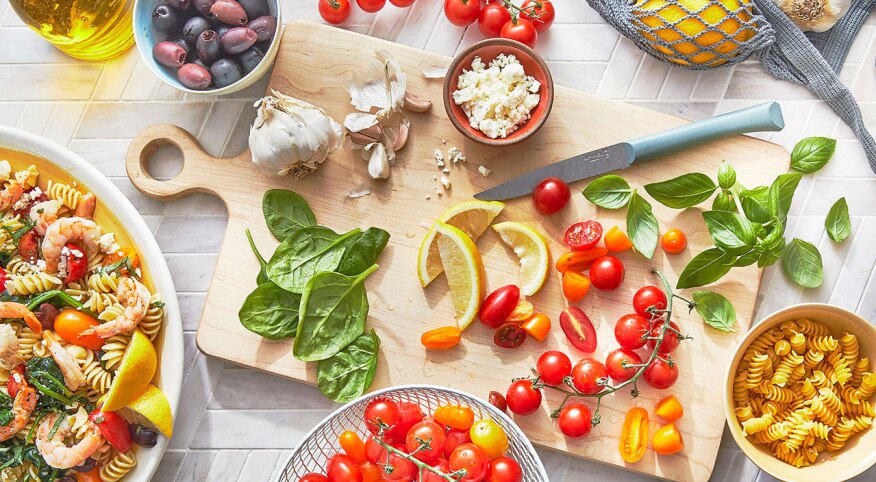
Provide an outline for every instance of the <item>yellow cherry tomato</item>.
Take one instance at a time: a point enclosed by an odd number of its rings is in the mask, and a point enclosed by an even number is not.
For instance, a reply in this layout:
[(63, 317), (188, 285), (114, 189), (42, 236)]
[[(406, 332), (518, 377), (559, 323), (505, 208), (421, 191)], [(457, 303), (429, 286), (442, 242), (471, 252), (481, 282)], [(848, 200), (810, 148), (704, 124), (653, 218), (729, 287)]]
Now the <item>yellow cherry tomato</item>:
[(661, 244), (665, 252), (669, 254), (678, 254), (684, 251), (687, 245), (687, 240), (686, 236), (682, 231), (673, 228), (664, 233), (661, 239)]
[(73, 309), (65, 309), (58, 314), (54, 322), (54, 331), (62, 338), (73, 344), (94, 350), (99, 350), (103, 345), (103, 340), (94, 334), (84, 334), (85, 331), (99, 325), (98, 321), (89, 315)]
[(633, 244), (625, 233), (620, 230), (618, 226), (613, 226), (604, 234), (604, 242), (608, 251), (613, 252), (620, 252), (628, 250), (632, 248)]
[(652, 445), (656, 453), (660, 455), (670, 455), (679, 452), (684, 449), (684, 445), (681, 433), (673, 422), (667, 425), (660, 427), (655, 433), (652, 441)]
[(566, 299), (571, 302), (577, 302), (583, 299), (589, 290), (591, 282), (587, 276), (581, 273), (573, 271), (567, 271), (563, 274), (562, 285), (563, 293)]
[(509, 446), (508, 437), (502, 428), (496, 422), (486, 419), (475, 422), (472, 426), (469, 433), (473, 443), (482, 449), (488, 456), (491, 459), (504, 455), (507, 451)]
[(538, 313), (533, 316), (522, 324), (523, 330), (538, 341), (543, 342), (549, 333), (551, 326), (551, 322), (548, 316), (542, 313)]
[(589, 268), (592, 262), (596, 259), (606, 255), (608, 250), (602, 247), (595, 247), (590, 249), (579, 251), (572, 251), (561, 256), (555, 263), (555, 267), (559, 272), (564, 273), (571, 270), (580, 272)]
[(673, 395), (669, 395), (658, 402), (655, 407), (655, 412), (657, 415), (670, 422), (674, 422), (682, 417), (684, 411), (682, 406), (678, 399)]
[(625, 462), (634, 463), (640, 460), (644, 455), (648, 442), (648, 414), (646, 410), (640, 407), (634, 407), (627, 412), (621, 434), (619, 444), (619, 448), (620, 454)]

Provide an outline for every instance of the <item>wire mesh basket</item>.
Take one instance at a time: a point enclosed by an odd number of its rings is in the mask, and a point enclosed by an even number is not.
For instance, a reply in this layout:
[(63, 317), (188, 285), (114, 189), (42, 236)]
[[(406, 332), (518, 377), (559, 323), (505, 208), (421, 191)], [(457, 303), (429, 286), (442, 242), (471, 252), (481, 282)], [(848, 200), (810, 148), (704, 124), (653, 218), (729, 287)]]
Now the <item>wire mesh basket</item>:
[(524, 473), (524, 482), (549, 482), (545, 469), (534, 448), (520, 428), (506, 415), (485, 401), (463, 392), (449, 388), (427, 385), (409, 385), (388, 388), (370, 393), (339, 408), (308, 433), (286, 462), (284, 469), (279, 475), (278, 482), (298, 482), (299, 478), (310, 472), (323, 473), (327, 460), (333, 455), (341, 451), (338, 438), (343, 431), (351, 430), (356, 432), (365, 440), (369, 434), (363, 419), (365, 409), (369, 402), (376, 397), (385, 397), (398, 402), (416, 403), (426, 413), (433, 413), (436, 408), (442, 405), (455, 404), (467, 406), (473, 409), (476, 419), (490, 418), (501, 426), (509, 437), (509, 449), (507, 455), (519, 463)]

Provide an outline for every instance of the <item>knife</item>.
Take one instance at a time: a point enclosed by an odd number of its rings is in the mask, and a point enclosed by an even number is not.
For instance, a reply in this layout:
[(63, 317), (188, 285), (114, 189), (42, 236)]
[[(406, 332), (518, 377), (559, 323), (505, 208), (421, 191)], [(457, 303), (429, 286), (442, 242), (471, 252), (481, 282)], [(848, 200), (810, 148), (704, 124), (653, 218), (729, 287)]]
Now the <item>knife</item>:
[(526, 173), (504, 183), (474, 195), (479, 200), (500, 201), (530, 194), (538, 183), (548, 177), (557, 177), (569, 183), (609, 172), (628, 168), (635, 163), (662, 157), (724, 137), (758, 131), (780, 131), (785, 127), (780, 105), (775, 101), (723, 114), (629, 141), (623, 142), (575, 156)]

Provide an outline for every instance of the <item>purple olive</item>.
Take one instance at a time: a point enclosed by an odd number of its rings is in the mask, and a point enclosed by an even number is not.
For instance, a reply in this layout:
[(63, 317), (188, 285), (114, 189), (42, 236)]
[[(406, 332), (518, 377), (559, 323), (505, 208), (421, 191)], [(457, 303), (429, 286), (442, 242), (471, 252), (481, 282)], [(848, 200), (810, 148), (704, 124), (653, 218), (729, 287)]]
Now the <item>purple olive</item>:
[(156, 30), (167, 34), (178, 33), (184, 19), (182, 12), (173, 8), (166, 4), (161, 4), (156, 6), (152, 13), (152, 23)]
[(60, 311), (57, 307), (49, 303), (41, 303), (34, 314), (40, 322), (41, 325), (44, 330), (53, 330), (55, 318), (56, 318)]
[(153, 48), (153, 56), (158, 63), (170, 67), (179, 67), (184, 64), (187, 56), (185, 49), (176, 43), (171, 41), (163, 41), (156, 44)]
[(244, 26), (248, 21), (248, 17), (246, 12), (240, 4), (234, 0), (217, 0), (210, 8), (210, 13), (214, 14), (219, 20), (229, 25), (236, 26)]
[(166, 0), (169, 5), (174, 8), (178, 10), (186, 10), (190, 5), (190, 0)]
[(130, 436), (132, 442), (140, 446), (147, 447), (154, 447), (157, 442), (157, 432), (139, 424), (129, 424), (128, 427)]
[(257, 65), (261, 62), (264, 57), (264, 51), (257, 46), (252, 46), (238, 56), (238, 62), (245, 73), (248, 73), (255, 69)]
[(220, 39), (216, 32), (212, 30), (206, 30), (197, 38), (196, 48), (198, 53), (198, 57), (207, 64), (211, 64), (220, 55), (221, 51)]
[(246, 12), (249, 18), (255, 18), (271, 14), (266, 0), (238, 0), (238, 1)]
[(210, 8), (216, 0), (192, 0), (192, 4), (195, 10), (199, 12), (202, 15), (206, 15), (210, 13)]
[(186, 59), (196, 56), (196, 52), (195, 52), (193, 44), (191, 44), (184, 39), (180, 38), (173, 41), (173, 42), (181, 47), (186, 53)]
[(212, 76), (214, 84), (218, 87), (224, 87), (232, 84), (241, 79), (243, 74), (240, 67), (235, 61), (226, 58), (222, 58), (213, 63), (210, 68), (210, 72)]
[(89, 457), (83, 462), (79, 465), (72, 468), (74, 471), (86, 473), (92, 470), (96, 466), (96, 462), (93, 458)]
[(277, 19), (273, 16), (261, 16), (250, 21), (247, 25), (247, 27), (255, 31), (258, 36), (258, 42), (269, 41), (273, 39), (277, 26)]
[(253, 30), (246, 27), (235, 27), (230, 29), (219, 39), (223, 50), (227, 53), (233, 55), (239, 54), (253, 46), (257, 39), (257, 33)]
[(197, 38), (205, 31), (210, 29), (210, 24), (206, 18), (198, 16), (195, 16), (188, 19), (183, 26), (182, 31), (183, 38), (189, 43), (194, 44), (197, 42)]
[(178, 78), (183, 85), (191, 89), (198, 90), (205, 90), (210, 86), (212, 79), (210, 72), (202, 66), (192, 63), (188, 63), (179, 68), (177, 72)]

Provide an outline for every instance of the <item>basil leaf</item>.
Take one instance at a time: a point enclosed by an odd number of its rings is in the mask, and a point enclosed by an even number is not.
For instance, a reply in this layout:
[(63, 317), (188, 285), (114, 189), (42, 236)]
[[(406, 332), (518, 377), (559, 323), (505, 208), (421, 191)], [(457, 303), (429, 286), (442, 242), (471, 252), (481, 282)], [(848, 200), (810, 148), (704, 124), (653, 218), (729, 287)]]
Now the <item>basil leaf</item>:
[(629, 202), (626, 220), (627, 230), (629, 237), (637, 251), (648, 259), (652, 259), (658, 240), (658, 223), (656, 217), (653, 215), (650, 203), (635, 192), (634, 192)]
[(376, 371), (380, 341), (373, 329), (368, 333), (362, 334), (351, 343), (333, 356), (318, 363), (317, 380), (317, 385), (323, 395), (332, 400), (339, 403), (347, 403), (361, 396), (372, 383)]
[(719, 211), (725, 211), (736, 212), (737, 208), (733, 196), (731, 192), (725, 190), (717, 194), (713, 201), (712, 206), (712, 210)]
[(736, 323), (736, 314), (735, 309), (728, 299), (719, 294), (709, 291), (697, 291), (693, 293), (693, 300), (696, 304), (696, 310), (706, 324), (716, 329), (727, 332), (735, 332), (734, 327)]
[(256, 280), (258, 285), (264, 284), (269, 281), (266, 272), (267, 267), (267, 263), (258, 250), (255, 244), (250, 231), (247, 227), (245, 233), (252, 251), (256, 257), (258, 262), (260, 266), (260, 270), (257, 276)]
[(717, 248), (710, 248), (702, 252), (690, 260), (680, 275), (676, 287), (680, 289), (702, 286), (716, 281), (725, 275), (731, 268), (736, 257)]
[(765, 186), (760, 186), (749, 190), (742, 191), (739, 196), (739, 200), (745, 215), (749, 220), (756, 222), (767, 222), (773, 217), (770, 212), (769, 192), (769, 188)]
[(747, 252), (754, 246), (757, 240), (754, 227), (750, 221), (737, 213), (726, 211), (707, 211), (702, 213), (705, 223), (716, 246), (725, 252), (737, 255)]
[(298, 194), (287, 190), (273, 189), (265, 192), (263, 199), (263, 212), (268, 228), (277, 239), (282, 241), (297, 229), (316, 225), (316, 218), (305, 199)]
[(302, 296), (299, 311), (299, 323), (292, 354), (301, 361), (314, 361), (327, 359), (340, 351), (363, 333), (369, 308), (367, 297), (363, 282), (378, 266), (374, 265), (356, 277), (352, 277), (329, 271), (320, 272), (310, 279)]
[(731, 189), (736, 183), (736, 172), (734, 168), (725, 160), (721, 164), (719, 168), (717, 176), (719, 185), (722, 189), (727, 190)]
[(835, 242), (840, 242), (847, 238), (851, 233), (851, 226), (848, 207), (846, 200), (843, 196), (833, 204), (828, 213), (825, 223), (825, 227), (830, 238)]
[(818, 250), (813, 244), (795, 237), (785, 248), (781, 256), (782, 268), (786, 275), (793, 281), (799, 285), (808, 288), (815, 288), (820, 286), (823, 281), (823, 272), (822, 259)]
[[(780, 174), (769, 188), (769, 205), (771, 217), (778, 217), (783, 223), (787, 219), (787, 215), (790, 209), (794, 194), (799, 183), (802, 178), (802, 174), (796, 173)], [(754, 222), (759, 220), (752, 219)]]
[(836, 140), (824, 137), (808, 137), (798, 142), (793, 149), (791, 153), (791, 168), (799, 172), (809, 174), (813, 173), (824, 167), (834, 154), (836, 146)]
[(585, 198), (595, 205), (608, 209), (618, 209), (623, 207), (630, 201), (633, 191), (628, 183), (622, 177), (615, 175), (605, 175), (591, 182), (582, 192)]
[(755, 263), (759, 258), (760, 254), (756, 250), (752, 250), (740, 255), (733, 263), (732, 267), (745, 267)]
[(377, 259), (388, 243), (390, 236), (388, 232), (379, 228), (371, 227), (355, 237), (351, 239), (337, 269), (339, 273), (351, 276), (357, 275), (375, 263)]
[(258, 286), (245, 300), (239, 312), (239, 318), (242, 325), (249, 330), (271, 340), (276, 340), (296, 336), (299, 319), (299, 307), (301, 299), (301, 295), (284, 290), (272, 282), (268, 282)]
[(297, 293), (301, 293), (312, 277), (318, 272), (335, 270), (338, 266), (344, 253), (346, 240), (360, 232), (358, 228), (341, 236), (330, 229), (322, 226), (302, 227), (295, 231), (280, 244), (271, 258), (267, 267), (267, 274), (270, 280), (285, 290)]
[(646, 184), (644, 188), (655, 200), (671, 208), (681, 209), (697, 205), (709, 198), (717, 188), (713, 181), (707, 176), (701, 173), (689, 173), (678, 177), (657, 183)]
[(784, 250), (785, 246), (784, 238), (780, 238), (778, 244), (765, 250), (758, 259), (758, 267), (763, 268), (771, 265), (780, 259)]

